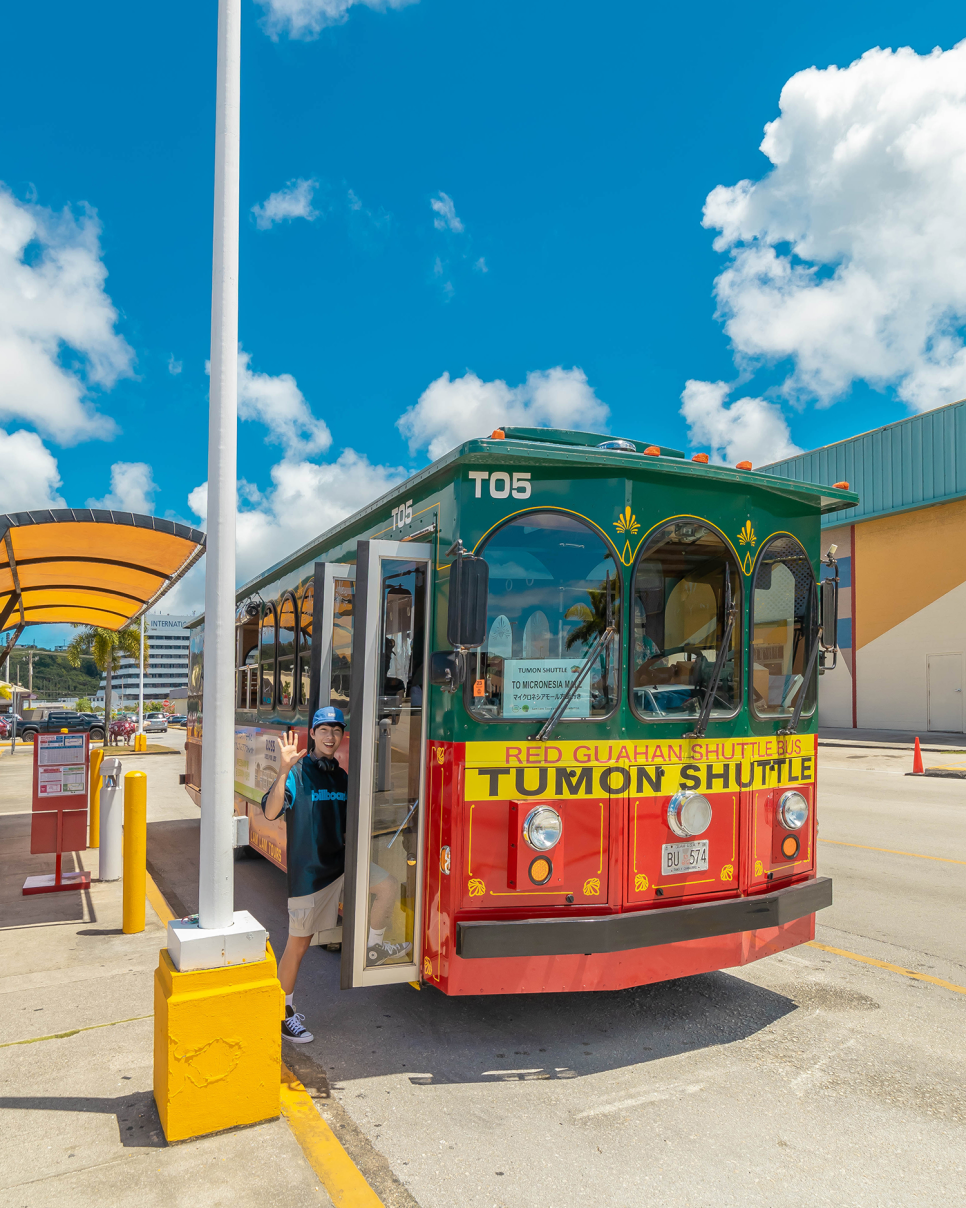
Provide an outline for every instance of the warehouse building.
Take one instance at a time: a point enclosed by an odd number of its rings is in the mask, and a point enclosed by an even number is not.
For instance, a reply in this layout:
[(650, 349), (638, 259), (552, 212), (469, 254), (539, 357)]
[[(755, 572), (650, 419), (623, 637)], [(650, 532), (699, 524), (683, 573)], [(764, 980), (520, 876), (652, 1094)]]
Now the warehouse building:
[(840, 580), (838, 667), (820, 678), (819, 719), (822, 726), (963, 733), (964, 729), (964, 653), (966, 649), (966, 401), (961, 401), (765, 467), (763, 471), (792, 479), (831, 484), (846, 481), (861, 497), (857, 507), (823, 518), (822, 553), (836, 543)]

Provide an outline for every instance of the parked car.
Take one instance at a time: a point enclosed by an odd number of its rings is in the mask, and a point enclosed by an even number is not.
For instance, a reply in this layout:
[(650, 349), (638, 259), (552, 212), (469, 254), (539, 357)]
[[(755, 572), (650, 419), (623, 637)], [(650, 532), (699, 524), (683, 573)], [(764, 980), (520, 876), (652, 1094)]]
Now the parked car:
[(169, 725), (180, 726), (186, 726), (187, 722), (187, 715), (176, 714), (169, 717)]
[(19, 714), (15, 714), (7, 713), (0, 716), (0, 738), (10, 738), (11, 726), (14, 717), (16, 720), (17, 735), (22, 734), (22, 728), (24, 724), (23, 719)]
[(32, 742), (38, 733), (58, 733), (64, 730), (74, 733), (81, 732), (89, 732), (92, 741), (103, 741), (105, 733), (103, 721), (75, 711), (63, 710), (50, 710), (43, 719), (23, 721), (22, 727), (18, 724), (18, 734), (26, 741)]
[(168, 729), (168, 720), (167, 715), (162, 712), (152, 712), (145, 715), (143, 726), (144, 733), (166, 733)]

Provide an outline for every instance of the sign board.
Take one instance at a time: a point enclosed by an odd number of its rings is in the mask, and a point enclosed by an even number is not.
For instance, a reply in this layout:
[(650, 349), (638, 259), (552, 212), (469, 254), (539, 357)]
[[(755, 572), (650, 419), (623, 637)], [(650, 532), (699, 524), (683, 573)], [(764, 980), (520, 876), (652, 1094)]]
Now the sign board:
[(35, 735), (33, 757), (33, 785), (31, 839), (31, 854), (86, 850), (89, 762), (89, 736), (85, 733), (56, 733)]
[[(580, 672), (582, 659), (507, 659), (503, 663), (503, 717), (520, 717), (547, 718)], [(590, 673), (584, 679), (563, 716), (567, 718), (584, 718), (590, 716)]]

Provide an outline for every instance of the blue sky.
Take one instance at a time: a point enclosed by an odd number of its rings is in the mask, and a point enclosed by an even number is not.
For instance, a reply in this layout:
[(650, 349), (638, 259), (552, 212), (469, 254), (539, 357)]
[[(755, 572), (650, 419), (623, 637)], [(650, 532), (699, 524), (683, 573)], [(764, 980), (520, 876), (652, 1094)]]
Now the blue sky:
[[(966, 394), (960, 346), (964, 303), (957, 284), (922, 273), (921, 215), (934, 204), (935, 246), (961, 217), (952, 197), (935, 200), (937, 172), (956, 181), (966, 154), (960, 142), (895, 156), (905, 130), (942, 129), (943, 114), (962, 115), (962, 58), (919, 59), (966, 36), (962, 15), (950, 3), (682, 6), (421, 1), (383, 10), (337, 0), (244, 0), (240, 309), (242, 369), (240, 572), (246, 577), (394, 480), (464, 434), (453, 414), (487, 425), (492, 413), (586, 426), (756, 461), (829, 442)], [(39, 232), (0, 263), (0, 512), (55, 500), (137, 506), (197, 523), (203, 506), (209, 303), (216, 0), (149, 6), (102, 2), (92, 8), (53, 0), (43, 6), (7, 6), (0, 89), (1, 245), (22, 218)], [(758, 147), (787, 82), (813, 65), (820, 70), (790, 86), (775, 168)], [(828, 188), (846, 130), (865, 124), (869, 144)], [(22, 324), (17, 291), (41, 272), (47, 311)], [(912, 49), (837, 74), (874, 47)], [(297, 12), (317, 17), (318, 35), (285, 17)], [(848, 327), (866, 306), (875, 331)], [(742, 179), (760, 183), (750, 196), (733, 188)], [(950, 255), (966, 258), (962, 234)], [(843, 124), (830, 130), (829, 105)]]

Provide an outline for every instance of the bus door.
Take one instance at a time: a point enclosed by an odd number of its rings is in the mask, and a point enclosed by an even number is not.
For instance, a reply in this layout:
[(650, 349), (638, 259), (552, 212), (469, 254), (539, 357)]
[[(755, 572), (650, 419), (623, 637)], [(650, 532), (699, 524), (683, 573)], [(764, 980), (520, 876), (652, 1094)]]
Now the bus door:
[[(432, 553), (431, 545), (370, 539), (358, 543), (350, 679), (351, 719), (345, 885), (343, 899), (342, 988), (417, 980), (423, 881), (425, 699), (430, 616)], [(371, 929), (384, 933), (380, 942), (371, 941)]]

